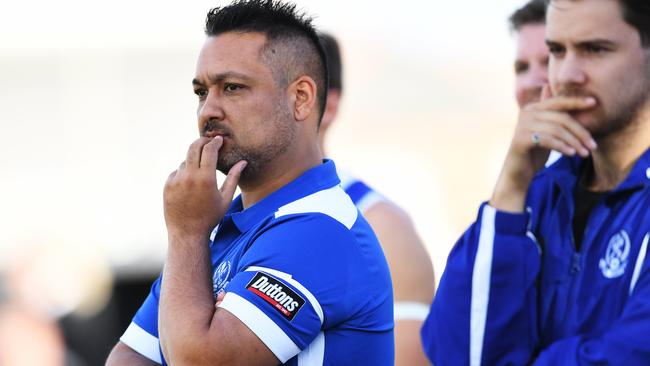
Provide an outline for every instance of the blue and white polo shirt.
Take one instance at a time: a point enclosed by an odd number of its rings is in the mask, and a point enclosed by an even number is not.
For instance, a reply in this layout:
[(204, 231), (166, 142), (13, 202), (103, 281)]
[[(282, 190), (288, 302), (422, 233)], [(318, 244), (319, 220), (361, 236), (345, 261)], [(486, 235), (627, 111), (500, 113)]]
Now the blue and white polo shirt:
[[(389, 270), (381, 248), (371, 228), (341, 187), (334, 163), (327, 160), (244, 211), (240, 197), (236, 198), (225, 216), (212, 234), (211, 250), (214, 295), (223, 290), (227, 293), (220, 306), (234, 315), (255, 333), (284, 365), (333, 365), (356, 364), (392, 365), (394, 357), (392, 290)], [(152, 361), (164, 364), (158, 338), (158, 307), (160, 288), (160, 278), (152, 285), (152, 290), (120, 340)]]

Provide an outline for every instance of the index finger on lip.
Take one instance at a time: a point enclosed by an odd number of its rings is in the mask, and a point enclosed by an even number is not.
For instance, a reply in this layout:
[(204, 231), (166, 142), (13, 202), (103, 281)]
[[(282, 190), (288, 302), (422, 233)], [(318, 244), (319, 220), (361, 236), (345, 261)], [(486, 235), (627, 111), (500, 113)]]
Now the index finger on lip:
[(212, 170), (216, 169), (218, 157), (218, 153), (220, 149), (223, 144), (223, 136), (218, 135), (210, 140), (203, 147), (203, 152), (201, 155), (200, 166), (201, 168), (206, 167)]
[(544, 109), (557, 111), (561, 111), (582, 110), (591, 108), (595, 106), (596, 102), (595, 98), (591, 97), (566, 97), (560, 96), (547, 99), (540, 103), (540, 107)]
[(208, 143), (209, 143), (211, 139), (205, 137), (201, 137), (193, 142), (188, 149), (186, 160), (187, 169), (192, 169), (200, 167), (200, 163), (202, 156), (203, 147)]

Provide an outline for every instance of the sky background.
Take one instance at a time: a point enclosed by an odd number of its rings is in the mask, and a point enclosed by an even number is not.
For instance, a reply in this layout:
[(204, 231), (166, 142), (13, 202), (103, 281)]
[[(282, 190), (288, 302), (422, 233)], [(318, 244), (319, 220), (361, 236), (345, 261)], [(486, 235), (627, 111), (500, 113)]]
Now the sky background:
[[(18, 255), (35, 251), (60, 254), (48, 261), (53, 273), (72, 263), (87, 263), (78, 270), (91, 272), (102, 264), (122, 273), (160, 268), (166, 249), (166, 235), (162, 210), (162, 188), (169, 173), (183, 160), (187, 147), (197, 137), (196, 102), (191, 85), (196, 58), (203, 41), (203, 23), (207, 9), (226, 2), (204, 1), (175, 2), (146, 0), (105, 2), (64, 0), (56, 2), (34, 1), (14, 2), (0, 13), (0, 233), (0, 269)], [(431, 255), (438, 280), (452, 245), (476, 216), (480, 202), (488, 199), (506, 150), (516, 119), (512, 69), (515, 42), (507, 26), (507, 16), (524, 2), (516, 0), (480, 1), (405, 0), (399, 1), (297, 1), (298, 6), (316, 17), (315, 26), (338, 37), (343, 52), (345, 93), (342, 107), (328, 143), (328, 152), (338, 165), (353, 173), (406, 209), (410, 214)]]

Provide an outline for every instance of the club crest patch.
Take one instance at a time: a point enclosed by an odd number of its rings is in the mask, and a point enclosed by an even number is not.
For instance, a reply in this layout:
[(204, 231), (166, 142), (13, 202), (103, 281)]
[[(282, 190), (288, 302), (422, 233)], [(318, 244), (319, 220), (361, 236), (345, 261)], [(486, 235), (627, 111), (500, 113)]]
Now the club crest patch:
[(219, 292), (223, 291), (230, 281), (228, 280), (232, 266), (230, 261), (227, 260), (220, 263), (218, 267), (214, 270), (213, 277), (213, 294), (216, 299)]
[(279, 280), (272, 276), (262, 272), (257, 272), (246, 286), (246, 289), (258, 296), (271, 305), (283, 316), (291, 322), (296, 314), (304, 304), (305, 300), (288, 286)]
[(604, 257), (599, 260), (599, 267), (604, 277), (611, 279), (621, 276), (625, 271), (628, 262), (631, 246), (629, 236), (625, 230), (622, 230), (615, 234), (610, 240)]

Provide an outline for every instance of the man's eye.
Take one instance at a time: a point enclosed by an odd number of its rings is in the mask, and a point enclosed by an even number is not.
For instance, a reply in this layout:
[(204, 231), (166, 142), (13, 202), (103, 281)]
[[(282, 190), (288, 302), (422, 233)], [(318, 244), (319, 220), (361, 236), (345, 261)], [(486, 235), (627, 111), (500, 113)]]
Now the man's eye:
[(207, 90), (203, 89), (195, 89), (194, 92), (199, 98), (205, 98), (207, 95)]
[(564, 48), (559, 46), (549, 46), (549, 52), (555, 56), (560, 55), (564, 53)]
[(229, 83), (224, 85), (224, 91), (229, 92), (234, 92), (239, 90), (243, 88), (241, 85)]
[(521, 62), (517, 62), (516, 64), (515, 62), (515, 73), (518, 74), (516, 75), (521, 74), (527, 71), (529, 67), (528, 63)]
[(594, 45), (589, 45), (585, 47), (585, 51), (588, 53), (593, 54), (599, 54), (605, 52), (606, 50), (605, 48), (600, 46)]

